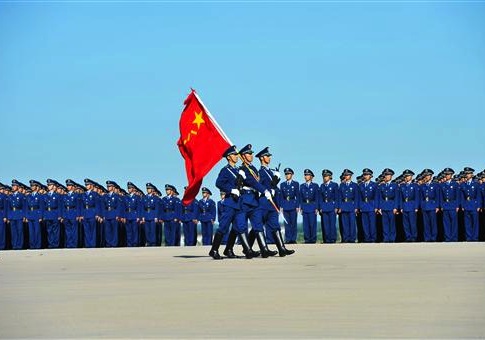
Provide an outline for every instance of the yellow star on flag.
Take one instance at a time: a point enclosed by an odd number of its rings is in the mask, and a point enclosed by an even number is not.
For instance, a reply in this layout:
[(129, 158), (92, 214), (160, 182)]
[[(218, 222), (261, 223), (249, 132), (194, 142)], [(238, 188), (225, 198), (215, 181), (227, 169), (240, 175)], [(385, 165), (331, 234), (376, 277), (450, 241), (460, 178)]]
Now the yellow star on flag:
[(201, 113), (194, 112), (195, 116), (195, 118), (192, 123), (195, 124), (197, 124), (197, 128), (200, 129), (200, 125), (204, 123), (206, 123), (205, 122), (202, 117), (202, 114), (204, 113), (200, 112)]

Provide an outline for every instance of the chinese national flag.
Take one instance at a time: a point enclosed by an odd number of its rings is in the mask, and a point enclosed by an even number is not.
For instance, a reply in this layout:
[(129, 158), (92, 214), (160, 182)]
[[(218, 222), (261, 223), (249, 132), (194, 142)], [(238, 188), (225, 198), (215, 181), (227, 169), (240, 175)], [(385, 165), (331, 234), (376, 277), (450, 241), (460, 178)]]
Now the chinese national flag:
[(218, 125), (210, 113), (205, 107), (193, 89), (184, 102), (185, 107), (181, 115), (179, 126), (180, 130), (180, 137), (177, 143), (182, 156), (185, 161), (185, 165), (188, 182), (188, 186), (181, 201), (186, 205), (193, 201), (197, 195), (202, 184), (203, 177), (207, 174), (222, 157), (222, 154), (231, 146), (230, 142)]

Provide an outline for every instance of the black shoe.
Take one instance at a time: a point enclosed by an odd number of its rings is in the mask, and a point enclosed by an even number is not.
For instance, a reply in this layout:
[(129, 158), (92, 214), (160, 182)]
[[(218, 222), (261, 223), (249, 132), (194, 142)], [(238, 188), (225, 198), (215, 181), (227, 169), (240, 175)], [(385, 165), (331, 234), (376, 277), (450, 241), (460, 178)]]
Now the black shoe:
[(249, 245), (246, 233), (241, 233), (243, 234), (239, 234), (239, 238), (242, 246), (243, 248), (243, 253), (244, 253), (246, 258), (249, 259), (255, 257), (255, 254)]
[(218, 250), (212, 250), (209, 252), (209, 256), (210, 256), (215, 260), (221, 260), (224, 258), (219, 254)]
[(278, 250), (279, 254), (280, 257), (284, 257), (284, 256), (293, 254), (296, 251), (286, 249), (285, 245), (282, 238), (281, 232), (279, 229), (278, 231), (274, 231), (273, 234)]
[(224, 235), (220, 232), (216, 232), (216, 233), (213, 240), (211, 249), (209, 253), (209, 256), (216, 260), (220, 260), (224, 258), (219, 254), (218, 250), (222, 241)]

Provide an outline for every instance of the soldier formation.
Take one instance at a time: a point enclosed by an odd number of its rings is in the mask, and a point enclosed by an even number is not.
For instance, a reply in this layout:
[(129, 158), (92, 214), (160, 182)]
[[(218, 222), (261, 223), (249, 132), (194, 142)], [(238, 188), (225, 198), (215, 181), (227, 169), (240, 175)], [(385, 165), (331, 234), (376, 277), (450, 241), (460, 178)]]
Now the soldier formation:
[[(212, 245), (209, 255), (215, 259), (238, 258), (232, 249), (238, 239), (245, 258), (291, 255), (294, 251), (287, 249), (285, 244), (295, 244), (298, 238), (297, 215), (303, 216), (303, 235), (305, 243), (317, 243), (317, 219), (319, 215), (323, 242), (336, 243), (340, 230), (341, 242), (348, 243), (358, 242), (479, 241), (481, 224), (484, 232), (485, 170), (474, 175), (474, 169), (467, 167), (457, 174), (448, 167), (435, 176), (431, 169), (425, 169), (413, 179), (415, 173), (408, 169), (393, 180), (394, 170), (386, 169), (372, 182), (373, 171), (367, 168), (352, 182), (353, 171), (346, 169), (342, 172), (339, 183), (332, 181), (332, 171), (323, 169), (321, 184), (313, 183), (314, 173), (309, 169), (304, 170), (304, 184), (293, 180), (294, 173), (291, 168), (284, 168), (285, 179), (281, 182), (279, 170), (270, 168), (271, 154), (267, 147), (256, 154), (261, 164), (259, 171), (253, 164), (253, 147), (249, 144), (238, 151), (233, 145), (223, 155), (228, 164), (221, 169), (215, 185), (221, 192), (221, 200), (216, 203), (211, 198), (212, 192), (206, 187), (202, 188), (202, 199), (183, 205), (176, 188), (169, 184), (165, 185), (165, 197), (153, 183), (146, 183), (146, 194), (130, 181), (126, 191), (113, 181), (106, 181), (106, 187), (86, 178), (83, 186), (68, 178), (64, 185), (50, 178), (45, 185), (32, 179), (28, 186), (14, 179), (9, 186), (0, 183), (0, 249), (20, 249), (139, 246), (180, 246), (183, 233), (184, 246), (195, 246), (197, 242), (197, 226), (200, 221), (202, 245)], [(280, 212), (284, 220), (284, 238), (279, 223)], [(220, 244), (226, 244), (223, 255), (219, 254)], [(217, 232), (213, 232), (216, 217), (219, 222)], [(276, 244), (277, 251), (271, 250), (267, 244)], [(256, 241), (259, 251), (252, 249)], [(241, 158), (242, 166), (236, 166)]]

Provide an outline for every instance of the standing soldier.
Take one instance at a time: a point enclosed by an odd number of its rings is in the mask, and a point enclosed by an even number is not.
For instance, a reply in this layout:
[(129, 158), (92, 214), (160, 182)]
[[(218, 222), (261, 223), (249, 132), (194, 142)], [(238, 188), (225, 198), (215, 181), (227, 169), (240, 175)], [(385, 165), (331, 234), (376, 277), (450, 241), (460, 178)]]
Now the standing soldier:
[(399, 205), (399, 196), (398, 185), (390, 180), (395, 172), (391, 169), (387, 168), (382, 171), (383, 179), (383, 184), (378, 187), (378, 213), (382, 216), (383, 238), (383, 242), (395, 242), (396, 236), (396, 229), (395, 216), (398, 212)]
[(437, 238), (437, 215), (440, 205), (440, 188), (438, 183), (432, 182), (432, 175), (435, 173), (430, 169), (426, 169), (422, 171), (423, 179), (423, 183), (420, 188), (420, 192), (421, 200), (420, 204), (423, 216), (424, 234), (424, 240), (427, 242), (435, 242)]
[(211, 192), (208, 188), (204, 187), (202, 189), (202, 194), (203, 198), (198, 201), (198, 219), (201, 223), (202, 243), (204, 245), (212, 245), (213, 227), (214, 221), (216, 217), (216, 206), (214, 201), (209, 197), (213, 194)]
[(87, 190), (85, 192), (82, 196), (81, 219), (83, 225), (84, 237), (84, 246), (87, 248), (92, 248), (96, 247), (96, 223), (100, 218), (101, 211), (100, 206), (100, 197), (98, 193), (94, 191), (95, 182), (91, 180), (86, 178), (84, 181)]
[(356, 233), (357, 229), (356, 222), (356, 216), (360, 202), (358, 185), (351, 180), (353, 173), (350, 169), (344, 169), (342, 173), (343, 180), (339, 187), (339, 195), (340, 201), (338, 205), (339, 209), (338, 210), (342, 223), (342, 243), (355, 243), (356, 239)]
[(300, 211), (303, 217), (303, 223), (304, 243), (316, 243), (317, 235), (317, 223), (318, 205), (318, 201), (319, 189), (318, 184), (312, 182), (314, 177), (314, 173), (309, 169), (304, 169), (304, 177), (305, 183), (300, 184)]
[(177, 201), (174, 195), (176, 190), (174, 186), (166, 183), (165, 187), (166, 195), (161, 200), (160, 208), (161, 210), (160, 215), (164, 224), (165, 246), (175, 246), (176, 242), (175, 238), (178, 219), (181, 214), (181, 205), (177, 203)]
[(14, 179), (12, 182), (12, 193), (7, 198), (7, 216), (4, 220), (5, 223), (10, 222), (11, 237), (12, 249), (17, 250), (23, 248), (24, 237), (23, 230), (23, 223), (25, 219), (26, 214), (27, 204), (25, 196), (19, 192), (19, 190), (21, 183)]
[(339, 195), (338, 184), (332, 181), (333, 172), (325, 168), (322, 172), (323, 182), (320, 186), (319, 204), (321, 219), (321, 229), (324, 243), (335, 243), (337, 239), (336, 215), (338, 210), (337, 205), (339, 201)]
[(39, 189), (42, 185), (38, 181), (30, 180), (30, 184), (32, 191), (31, 195), (26, 196), (27, 210), (26, 216), (28, 221), (29, 231), (29, 243), (30, 249), (40, 249), (42, 245), (41, 228), (41, 223), (43, 218), (44, 206), (44, 200), (43, 196), (39, 193)]
[(462, 207), (464, 211), (464, 221), (467, 241), (478, 241), (479, 237), (479, 225), (478, 214), (482, 205), (482, 200), (479, 183), (473, 179), (473, 173), (475, 170), (469, 167), (465, 167), (464, 170), (465, 179), (461, 186), (462, 200)]
[(78, 242), (79, 238), (78, 231), (78, 226), (77, 224), (80, 218), (81, 214), (81, 199), (77, 193), (74, 190), (77, 184), (72, 179), (67, 179), (66, 182), (67, 190), (68, 190), (67, 194), (63, 196), (63, 217), (65, 232), (65, 244), (66, 248), (74, 248), (78, 247)]
[(377, 184), (371, 181), (374, 172), (371, 169), (365, 168), (362, 173), (362, 180), (359, 186), (359, 191), (360, 195), (359, 200), (360, 203), (359, 208), (361, 215), (362, 223), (362, 227), (364, 235), (364, 242), (376, 242), (377, 237), (376, 216), (379, 204), (378, 199), (379, 198)]
[(7, 214), (6, 216), (7, 207), (6, 203), (7, 199), (6, 191), (6, 187), (4, 184), (0, 183), (0, 250), (2, 250), (6, 249), (6, 224)]
[[(186, 246), (195, 246), (197, 243), (197, 234), (198, 212), (198, 202), (195, 198), (189, 205), (182, 204), (181, 220), (183, 224), (184, 244)], [(187, 190), (187, 187), (183, 188)]]
[(153, 194), (157, 189), (151, 182), (146, 184), (147, 193), (142, 200), (142, 223), (144, 226), (144, 232), (147, 246), (156, 246), (156, 224), (160, 215), (159, 211), (160, 207), (160, 199)]
[(298, 210), (300, 205), (299, 192), (299, 183), (293, 180), (294, 171), (290, 168), (285, 168), (284, 171), (286, 181), (284, 181), (280, 184), (281, 198), (281, 210), (283, 214), (285, 221), (285, 243), (290, 244), (296, 244), (297, 238), (298, 236), (297, 219)]
[(179, 197), (179, 193), (175, 187), (174, 192), (174, 197), (176, 204), (176, 209), (175, 209), (177, 213), (176, 220), (174, 223), (175, 227), (174, 226), (175, 231), (174, 244), (176, 246), (180, 246), (181, 244), (181, 224), (182, 206), (182, 202)]
[(49, 192), (45, 196), (45, 202), (44, 219), (46, 224), (48, 243), (48, 248), (58, 248), (60, 240), (60, 223), (62, 219), (62, 197), (57, 193), (56, 189), (56, 181), (51, 179), (47, 179), (47, 184)]
[(405, 236), (407, 242), (416, 242), (418, 234), (417, 229), (417, 214), (419, 206), (420, 199), (419, 190), (419, 186), (415, 183), (413, 183), (412, 179), (414, 172), (409, 169), (405, 169), (402, 175), (404, 182), (398, 187), (400, 196), (400, 200), (401, 204), (400, 207), (403, 218), (403, 224)]
[(135, 247), (139, 246), (139, 225), (141, 213), (141, 198), (135, 193), (138, 189), (132, 182), (128, 182), (127, 185), (128, 192), (129, 194), (124, 197), (125, 203), (125, 217), (126, 221), (125, 225), (126, 231), (126, 242), (128, 247)]
[(108, 192), (102, 198), (103, 223), (104, 227), (105, 243), (106, 247), (118, 247), (118, 222), (120, 221), (122, 202), (118, 194), (115, 193), (115, 189), (117, 185), (114, 181), (106, 181)]
[(452, 175), (455, 173), (453, 169), (449, 168), (444, 168), (443, 173), (444, 177), (440, 192), (441, 196), (440, 198), (443, 215), (444, 242), (458, 242), (458, 214), (461, 204), (461, 194), (459, 185), (456, 183), (451, 181)]

